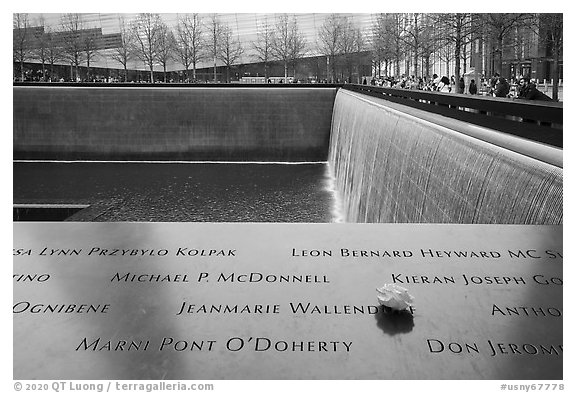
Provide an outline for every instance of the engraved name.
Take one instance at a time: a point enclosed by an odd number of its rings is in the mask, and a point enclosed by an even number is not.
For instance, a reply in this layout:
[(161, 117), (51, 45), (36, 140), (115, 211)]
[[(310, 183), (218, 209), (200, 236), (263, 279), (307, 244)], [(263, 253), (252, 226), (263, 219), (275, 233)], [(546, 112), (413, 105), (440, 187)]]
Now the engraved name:
[(512, 316), (544, 317), (562, 317), (562, 310), (555, 307), (537, 307), (515, 306), (501, 306), (493, 304), (492, 308), (491, 315)]
[(218, 282), (229, 282), (252, 283), (295, 283), (326, 284), (330, 282), (326, 275), (289, 275), (269, 274), (265, 274), (258, 272), (252, 272), (248, 273), (220, 273), (217, 279)]
[(428, 352), (436, 354), (446, 353), (451, 354), (468, 354), (472, 355), (484, 352), (488, 352), (491, 357), (507, 355), (538, 355), (561, 356), (563, 352), (563, 344), (508, 343), (496, 342), (488, 339), (486, 343), (468, 342), (447, 342), (437, 339), (427, 339)]
[(84, 313), (86, 314), (91, 313), (100, 313), (104, 314), (108, 313), (111, 304), (44, 304), (40, 303), (34, 304), (27, 301), (22, 301), (13, 305), (13, 313), (16, 314), (27, 312), (35, 314), (44, 314), (48, 313), (57, 314)]

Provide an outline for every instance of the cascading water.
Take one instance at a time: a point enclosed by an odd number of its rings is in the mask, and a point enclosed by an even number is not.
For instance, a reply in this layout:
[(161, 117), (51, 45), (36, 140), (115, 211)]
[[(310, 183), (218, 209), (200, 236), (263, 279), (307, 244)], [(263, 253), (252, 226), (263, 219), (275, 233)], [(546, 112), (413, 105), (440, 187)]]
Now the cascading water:
[(345, 222), (505, 224), (561, 224), (563, 217), (562, 193), (563, 189), (562, 168), (506, 149), (388, 107), (382, 100), (365, 98), (355, 93), (340, 89), (336, 97), (333, 114), (329, 158), (329, 165), (335, 179), (335, 188), (340, 195)]

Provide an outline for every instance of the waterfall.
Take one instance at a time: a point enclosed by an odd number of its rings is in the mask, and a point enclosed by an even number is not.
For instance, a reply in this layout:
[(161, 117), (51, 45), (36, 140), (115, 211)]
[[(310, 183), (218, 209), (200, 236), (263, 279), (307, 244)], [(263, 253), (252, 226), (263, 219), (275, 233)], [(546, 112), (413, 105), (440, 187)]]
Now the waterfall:
[[(561, 167), (508, 149), (418, 117), (419, 111), (408, 107), (401, 111), (382, 100), (340, 89), (336, 97), (333, 111), (329, 157), (330, 170), (335, 178), (335, 187), (341, 198), (346, 222), (501, 224), (559, 225), (563, 221), (563, 171)], [(562, 153), (559, 149), (553, 153), (561, 158)], [(472, 127), (466, 123), (454, 121)], [(548, 149), (542, 145), (539, 149)]]

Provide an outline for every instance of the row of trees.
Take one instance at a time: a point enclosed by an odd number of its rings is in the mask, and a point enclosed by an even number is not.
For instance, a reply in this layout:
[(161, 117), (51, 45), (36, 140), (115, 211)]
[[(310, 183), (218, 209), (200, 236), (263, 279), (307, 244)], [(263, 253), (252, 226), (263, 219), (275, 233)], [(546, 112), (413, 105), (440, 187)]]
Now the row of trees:
[[(138, 59), (150, 72), (150, 81), (154, 82), (154, 67), (161, 66), (165, 74), (170, 63), (175, 62), (182, 64), (189, 79), (189, 70), (193, 70), (191, 79), (196, 79), (196, 70), (199, 63), (212, 61), (214, 68), (214, 80), (216, 80), (217, 63), (223, 64), (227, 70), (226, 80), (230, 80), (230, 67), (238, 63), (245, 50), (237, 36), (230, 26), (222, 23), (215, 13), (206, 18), (197, 14), (187, 14), (179, 18), (175, 27), (171, 28), (163, 21), (159, 14), (143, 13), (130, 22), (121, 17), (119, 23), (120, 31), (116, 45), (105, 54), (123, 66), (126, 75), (129, 63)], [(22, 65), (26, 60), (35, 59), (40, 60), (43, 65), (65, 61), (73, 65), (77, 71), (81, 63), (85, 63), (89, 72), (91, 59), (104, 48), (98, 46), (98, 41), (92, 29), (85, 29), (81, 14), (64, 14), (57, 28), (47, 26), (42, 18), (32, 26), (27, 14), (14, 14), (14, 61)], [(306, 42), (295, 17), (283, 14), (274, 20), (274, 26), (267, 24), (258, 31), (258, 40), (252, 44), (254, 55), (253, 61), (262, 62), (267, 66), (271, 61), (283, 61), (286, 78), (289, 65), (305, 55), (307, 48)]]
[[(405, 66), (405, 74), (429, 76), (432, 59), (445, 63), (454, 65), (454, 75), (457, 81), (466, 69), (466, 61), (472, 61), (471, 57), (473, 53), (477, 55), (476, 62), (488, 58), (492, 59), (491, 70), (502, 75), (503, 56), (507, 53), (511, 58), (518, 59), (533, 57), (525, 52), (536, 52), (538, 41), (551, 49), (553, 60), (552, 78), (555, 84), (556, 95), (559, 72), (558, 66), (563, 44), (563, 14), (494, 13), (486, 14), (456, 13), (428, 14), (413, 13), (407, 14), (378, 14), (373, 31), (372, 51), (374, 62), (377, 66), (384, 65), (384, 73), (388, 74), (390, 68), (394, 67), (394, 75), (401, 75), (401, 63)], [(481, 64), (474, 64), (479, 69), (484, 69)], [(530, 36), (537, 38), (530, 41)], [(481, 53), (486, 50), (490, 53)]]
[(66, 62), (75, 67), (78, 76), (78, 68), (86, 62), (89, 77), (91, 61), (95, 58), (100, 48), (98, 43), (99, 29), (86, 29), (80, 14), (66, 14), (61, 19), (61, 24), (56, 28), (47, 25), (42, 17), (32, 25), (27, 14), (14, 14), (13, 23), (13, 56), (14, 62), (20, 63), (21, 78), (24, 79), (24, 62), (30, 60), (39, 60), (42, 65), (43, 79), (46, 73), (46, 68), (48, 64), (53, 72), (54, 65)]
[[(522, 52), (526, 47), (526, 31), (536, 35), (546, 32), (540, 39), (551, 47), (555, 66), (552, 71), (552, 80), (558, 81), (558, 64), (562, 49), (562, 14), (480, 14), (462, 13), (438, 14), (404, 13), (378, 14), (371, 29), (362, 29), (342, 14), (330, 14), (318, 30), (315, 42), (308, 42), (298, 24), (296, 17), (282, 14), (259, 25), (255, 42), (242, 44), (231, 27), (221, 22), (218, 15), (187, 14), (179, 16), (176, 25), (170, 28), (158, 14), (143, 13), (130, 21), (120, 18), (120, 30), (116, 42), (104, 55), (123, 65), (126, 74), (129, 62), (139, 60), (150, 72), (150, 81), (154, 78), (153, 67), (161, 66), (165, 73), (171, 61), (182, 64), (188, 79), (196, 79), (197, 65), (212, 61), (215, 81), (217, 63), (224, 65), (227, 71), (226, 80), (230, 81), (230, 68), (239, 62), (248, 50), (251, 54), (243, 61), (263, 63), (266, 78), (270, 62), (281, 62), (284, 66), (284, 76), (287, 77), (291, 66), (294, 73), (298, 59), (308, 55), (324, 55), (327, 59), (327, 77), (334, 82), (339, 71), (350, 79), (359, 62), (358, 52), (371, 51), (375, 74), (396, 75), (431, 76), (431, 66), (441, 61), (452, 65), (457, 80), (472, 60), (470, 55), (487, 49), (493, 61), (493, 70), (501, 73), (503, 55), (507, 51)], [(26, 14), (14, 14), (14, 60), (21, 63), (32, 58), (40, 60), (43, 66), (63, 60), (74, 66), (77, 71), (80, 64), (86, 64), (89, 75), (91, 60), (103, 49), (97, 38), (96, 29), (86, 29), (81, 14), (63, 14), (59, 26), (49, 26), (41, 19), (32, 26)], [(546, 29), (540, 29), (539, 25), (546, 25)]]

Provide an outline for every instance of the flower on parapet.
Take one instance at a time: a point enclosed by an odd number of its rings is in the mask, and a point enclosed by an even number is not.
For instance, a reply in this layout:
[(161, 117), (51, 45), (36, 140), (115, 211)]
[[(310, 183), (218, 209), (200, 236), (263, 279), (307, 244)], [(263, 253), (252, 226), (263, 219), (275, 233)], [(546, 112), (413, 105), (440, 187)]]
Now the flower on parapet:
[(407, 289), (399, 286), (395, 284), (385, 284), (381, 287), (376, 289), (378, 293), (378, 300), (379, 304), (394, 310), (402, 311), (411, 306), (415, 298), (409, 294)]

